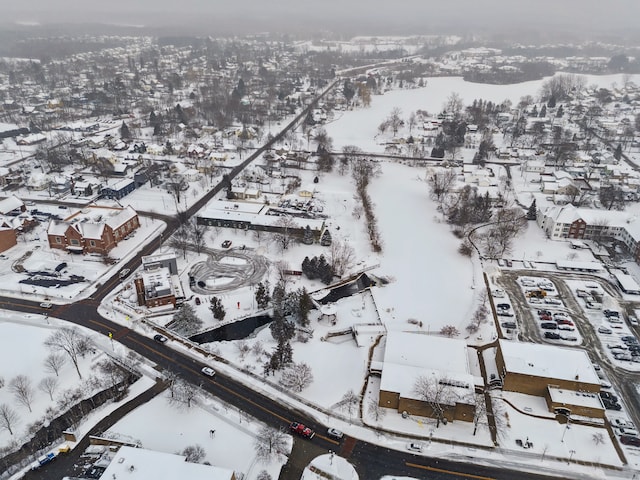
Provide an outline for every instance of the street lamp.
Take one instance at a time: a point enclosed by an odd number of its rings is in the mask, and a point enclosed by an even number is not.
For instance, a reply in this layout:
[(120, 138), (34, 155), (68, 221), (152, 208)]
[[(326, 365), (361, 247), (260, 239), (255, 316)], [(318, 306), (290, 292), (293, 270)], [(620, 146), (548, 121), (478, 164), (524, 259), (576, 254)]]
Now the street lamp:
[(568, 462), (568, 464), (570, 464), (572, 459), (572, 457), (576, 452), (575, 450), (571, 450), (569, 451), (570, 455)]

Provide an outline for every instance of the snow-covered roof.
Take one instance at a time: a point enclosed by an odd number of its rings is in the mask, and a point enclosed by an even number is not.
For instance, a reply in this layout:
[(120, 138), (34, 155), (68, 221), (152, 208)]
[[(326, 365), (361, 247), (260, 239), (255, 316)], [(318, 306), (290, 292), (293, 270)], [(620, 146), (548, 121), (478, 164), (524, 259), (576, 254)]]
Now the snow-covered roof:
[(229, 480), (233, 478), (234, 471), (213, 466), (196, 463), (186, 462), (184, 456), (159, 452), (138, 448), (122, 446), (118, 451), (109, 465), (103, 473), (102, 478), (125, 478), (129, 480), (147, 480), (153, 478), (183, 478), (191, 480)]
[(579, 392), (572, 390), (561, 389), (556, 387), (548, 387), (549, 396), (552, 402), (555, 403), (576, 406), (581, 406), (595, 409), (604, 410), (599, 394), (595, 393)]
[(417, 398), (414, 389), (416, 380), (422, 376), (432, 376), (439, 380), (448, 380), (460, 391), (459, 398), (474, 392), (475, 378), (470, 374), (466, 343), (462, 340), (431, 336), (417, 333), (389, 331), (387, 335), (385, 349), (384, 364), (380, 386), (381, 390), (397, 392), (406, 398)]
[(47, 229), (47, 234), (49, 235), (64, 236), (66, 232), (69, 225), (67, 223), (54, 220), (51, 220)]
[(600, 381), (586, 351), (531, 343), (498, 340), (507, 372), (515, 373), (532, 376), (600, 385)]
[(114, 215), (110, 216), (105, 223), (115, 230), (116, 229), (124, 224), (131, 219), (137, 216), (137, 212), (130, 206), (127, 206)]
[(17, 209), (21, 209), (24, 205), (22, 200), (14, 196), (10, 196), (0, 201), (0, 214), (5, 214), (13, 211)]

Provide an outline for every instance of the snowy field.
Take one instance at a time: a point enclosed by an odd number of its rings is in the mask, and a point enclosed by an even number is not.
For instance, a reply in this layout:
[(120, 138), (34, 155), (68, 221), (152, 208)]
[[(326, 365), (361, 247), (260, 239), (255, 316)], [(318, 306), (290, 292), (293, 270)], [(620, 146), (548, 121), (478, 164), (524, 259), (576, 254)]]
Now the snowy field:
[[(498, 103), (509, 100), (516, 106), (522, 96), (530, 95), (536, 98), (545, 79), (507, 85), (495, 85), (467, 82), (461, 77), (436, 77), (427, 79), (426, 86), (421, 88), (389, 91), (382, 95), (373, 95), (370, 107), (345, 112), (326, 126), (327, 133), (334, 139), (334, 149), (339, 150), (346, 145), (356, 145), (366, 152), (383, 152), (385, 148), (376, 141), (379, 125), (391, 112), (393, 108), (400, 108), (403, 117), (407, 117), (410, 113), (419, 109), (426, 111), (435, 116), (441, 111), (446, 100), (453, 92), (459, 94), (464, 104), (469, 106), (475, 98)], [(614, 83), (622, 85), (622, 75), (578, 75), (586, 79), (586, 86), (595, 85), (608, 88)], [(632, 74), (631, 82), (640, 77)]]
[[(45, 359), (52, 351), (43, 344), (53, 334), (62, 323), (52, 319), (46, 320), (43, 316), (34, 314), (18, 314), (2, 310), (2, 321), (0, 321), (0, 377), (4, 382), (4, 386), (0, 388), (0, 405), (8, 405), (16, 412), (17, 418), (12, 434), (5, 428), (0, 428), (0, 447), (6, 447), (11, 444), (20, 445), (30, 438), (29, 430), (31, 425), (44, 422), (69, 408), (57, 406), (64, 396), (79, 388), (83, 397), (88, 397), (108, 386), (104, 380), (95, 385), (96, 375), (96, 363), (107, 358), (100, 350), (79, 359), (79, 369), (83, 379), (79, 377), (69, 357), (63, 353), (64, 362), (57, 375), (45, 368)], [(20, 402), (12, 392), (11, 381), (20, 375), (25, 376), (32, 392), (30, 406)], [(40, 382), (45, 378), (55, 379), (51, 399), (48, 392), (40, 388)]]

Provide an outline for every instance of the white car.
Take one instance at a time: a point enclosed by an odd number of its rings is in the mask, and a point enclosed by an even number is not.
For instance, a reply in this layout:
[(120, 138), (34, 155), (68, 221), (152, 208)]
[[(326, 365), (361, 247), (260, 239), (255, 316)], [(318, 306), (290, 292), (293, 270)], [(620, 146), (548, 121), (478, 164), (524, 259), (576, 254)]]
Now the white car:
[(40, 305), (41, 308), (50, 309), (52, 308), (52, 303), (48, 302), (44, 302), (40, 303)]
[(414, 452), (422, 452), (423, 447), (421, 443), (413, 442), (408, 444), (407, 445), (407, 450)]
[(620, 435), (638, 436), (638, 432), (634, 428), (624, 427), (619, 427), (617, 430)]
[(327, 435), (330, 437), (337, 439), (342, 439), (344, 435), (345, 434), (341, 431), (337, 429), (333, 428), (329, 428), (327, 431)]
[(598, 328), (598, 332), (604, 334), (612, 334), (613, 332), (613, 330), (612, 329), (608, 327), (603, 325)]
[(201, 370), (201, 372), (205, 375), (209, 377), (213, 377), (215, 376), (215, 372), (212, 368), (208, 367), (203, 367)]

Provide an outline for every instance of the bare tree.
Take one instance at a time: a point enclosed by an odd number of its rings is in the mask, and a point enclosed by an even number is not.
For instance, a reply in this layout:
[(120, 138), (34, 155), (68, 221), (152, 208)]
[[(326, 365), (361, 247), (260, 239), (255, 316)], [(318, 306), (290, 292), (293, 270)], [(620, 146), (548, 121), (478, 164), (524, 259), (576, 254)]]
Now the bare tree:
[(7, 404), (0, 404), (0, 428), (8, 431), (13, 436), (13, 430), (16, 425), (20, 419), (18, 413), (14, 410)]
[(196, 218), (193, 218), (190, 222), (190, 226), (191, 232), (190, 236), (197, 253), (200, 254), (203, 247), (205, 243), (205, 239), (206, 227), (198, 223)]
[(181, 225), (175, 232), (171, 238), (170, 243), (171, 246), (176, 249), (182, 251), (183, 257), (186, 260), (186, 253), (190, 245), (190, 241), (191, 233), (186, 225)]
[(310, 385), (313, 381), (313, 373), (311, 367), (305, 363), (294, 364), (288, 366), (282, 373), (280, 384), (286, 388), (290, 389), (294, 389), (294, 391), (300, 392)]
[(189, 336), (199, 331), (202, 327), (203, 321), (200, 319), (191, 305), (185, 303), (174, 315), (171, 323), (169, 324), (169, 328), (179, 334), (185, 336)]
[(422, 375), (417, 378), (414, 387), (414, 391), (420, 399), (426, 402), (431, 407), (433, 414), (437, 421), (436, 428), (438, 428), (441, 422), (446, 423), (446, 411), (455, 406), (456, 399), (456, 395), (453, 389), (451, 381), (444, 377)]
[(127, 375), (126, 372), (120, 365), (110, 358), (106, 358), (97, 363), (97, 368), (100, 373), (109, 380), (110, 387), (112, 388), (116, 387), (119, 383), (125, 379)]
[(339, 164), (338, 171), (341, 175), (345, 175), (349, 169), (350, 165), (352, 165), (359, 157), (362, 151), (359, 147), (352, 145), (347, 145), (342, 148), (342, 156)]
[(184, 448), (184, 450), (180, 453), (185, 457), (185, 461), (191, 463), (198, 463), (206, 457), (206, 453), (203, 447), (198, 444), (190, 445)]
[(45, 341), (45, 345), (52, 349), (61, 349), (69, 356), (80, 378), (82, 378), (78, 363), (78, 357), (87, 353), (91, 347), (91, 342), (89, 338), (74, 327), (62, 327), (59, 331), (52, 333)]
[(51, 353), (45, 358), (44, 362), (45, 368), (48, 372), (53, 373), (58, 377), (60, 370), (65, 363), (66, 362), (65, 358), (62, 354), (56, 353)]
[(281, 252), (287, 250), (291, 243), (293, 238), (292, 229), (296, 228), (296, 223), (291, 217), (287, 216), (280, 216), (274, 224), (274, 226), (278, 227), (279, 231), (274, 234), (273, 238), (276, 245)]
[(274, 458), (276, 458), (281, 455), (287, 455), (288, 451), (288, 444), (287, 437), (282, 430), (273, 428), (265, 425), (261, 427), (255, 440), (256, 456), (264, 463), (268, 463)]
[(272, 480), (272, 478), (270, 474), (265, 470), (261, 470), (263, 471), (259, 472), (257, 478), (256, 476), (256, 480)]
[(441, 169), (436, 172), (432, 170), (427, 172), (427, 181), (431, 189), (431, 194), (432, 198), (441, 204), (446, 196), (451, 190), (457, 179), (457, 174), (455, 170), (451, 169)]
[(459, 119), (464, 105), (462, 99), (458, 93), (452, 92), (447, 99), (443, 107), (444, 111), (452, 116), (454, 121)]
[(380, 406), (378, 402), (375, 398), (371, 398), (368, 403), (367, 410), (368, 414), (374, 421), (379, 422), (383, 419), (386, 413), (383, 407)]
[(340, 277), (352, 266), (355, 259), (355, 250), (348, 244), (337, 239), (331, 243), (330, 251), (329, 262), (333, 270), (334, 274)]
[(339, 403), (340, 408), (348, 413), (350, 418), (355, 412), (356, 414), (360, 401), (360, 397), (354, 393), (354, 391), (350, 389), (343, 396)]
[(413, 127), (415, 126), (417, 121), (417, 117), (415, 112), (411, 112), (408, 118), (408, 122), (409, 132), (411, 135)]
[(473, 435), (475, 436), (477, 432), (479, 425), (484, 425), (488, 426), (487, 411), (487, 405), (483, 394), (473, 394), (474, 414), (473, 422), (474, 426)]
[(53, 401), (53, 395), (57, 389), (59, 385), (59, 380), (55, 377), (48, 376), (43, 378), (39, 383), (38, 386), (40, 390), (46, 393), (50, 396), (50, 400)]
[(446, 325), (441, 328), (440, 333), (442, 335), (451, 338), (459, 335), (460, 332), (458, 330), (455, 326), (451, 325)]
[(525, 214), (518, 208), (511, 209), (505, 208), (498, 210), (494, 218), (494, 221), (485, 237), (485, 256), (492, 258), (498, 258), (509, 252), (511, 248), (512, 241), (526, 229), (528, 225)]
[(389, 127), (392, 129), (394, 138), (401, 126), (402, 126), (403, 122), (400, 116), (402, 112), (400, 108), (394, 107), (391, 112), (387, 120)]
[(17, 402), (28, 408), (30, 413), (32, 410), (31, 405), (33, 400), (34, 392), (30, 379), (24, 375), (18, 375), (11, 380), (9, 384), (9, 389), (14, 395)]
[(195, 401), (199, 398), (199, 392), (197, 387), (187, 382), (177, 378), (170, 386), (170, 390), (171, 396), (169, 400), (172, 404), (190, 408)]

